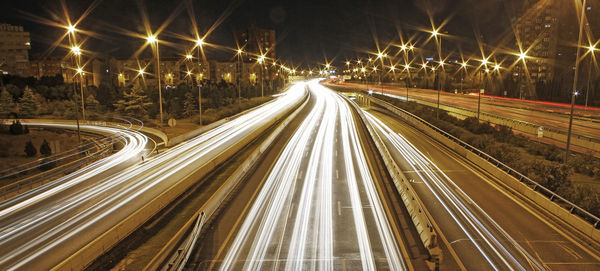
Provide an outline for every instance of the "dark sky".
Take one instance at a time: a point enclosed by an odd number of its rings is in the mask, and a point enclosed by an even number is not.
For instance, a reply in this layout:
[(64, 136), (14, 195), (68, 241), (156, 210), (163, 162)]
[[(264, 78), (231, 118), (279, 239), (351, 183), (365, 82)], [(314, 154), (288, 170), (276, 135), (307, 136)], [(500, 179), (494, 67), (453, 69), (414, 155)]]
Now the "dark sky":
[[(398, 41), (398, 29), (410, 37), (420, 28), (430, 28), (428, 12), (433, 15), (437, 25), (445, 19), (450, 18), (448, 25), (443, 29), (452, 35), (451, 44), (473, 41), (474, 29), (481, 29), (487, 42), (495, 42), (505, 30), (510, 28), (508, 2), (513, 0), (387, 0), (378, 1), (356, 0), (337, 0), (325, 1), (307, 0), (213, 1), (184, 0), (147, 0), (143, 3), (154, 30), (171, 15), (176, 15), (159, 38), (185, 44), (175, 38), (175, 34), (191, 35), (190, 19), (184, 5), (177, 13), (177, 6), (183, 1), (188, 1), (192, 4), (200, 32), (206, 32), (223, 14), (226, 18), (207, 39), (211, 43), (234, 47), (233, 31), (251, 26), (276, 29), (278, 38), (277, 56), (296, 64), (313, 65), (334, 58), (339, 63), (361, 52), (376, 49), (375, 36), (382, 48), (391, 41)], [(123, 34), (124, 30), (140, 33), (144, 32), (138, 0), (105, 0), (100, 2), (78, 27), (98, 34), (86, 41), (85, 48), (96, 52), (123, 57), (130, 57), (143, 41)], [(32, 36), (32, 54), (43, 54), (64, 31), (32, 20), (30, 14), (56, 21), (63, 17), (60, 0), (0, 0), (0, 22), (23, 25)], [(64, 0), (72, 19), (78, 18), (94, 1), (87, 0)], [(222, 59), (230, 57), (231, 53), (220, 53), (214, 49), (208, 49), (209, 56)], [(160, 53), (166, 55), (180, 53), (181, 49), (163, 48)]]

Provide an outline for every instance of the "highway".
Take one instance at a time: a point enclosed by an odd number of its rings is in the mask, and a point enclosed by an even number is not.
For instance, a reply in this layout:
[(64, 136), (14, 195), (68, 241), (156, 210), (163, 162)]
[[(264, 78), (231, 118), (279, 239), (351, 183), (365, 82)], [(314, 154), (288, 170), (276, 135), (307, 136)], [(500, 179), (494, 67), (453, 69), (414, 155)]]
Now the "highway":
[(525, 200), (502, 187), (489, 175), (431, 138), (393, 116), (374, 110), (369, 110), (368, 117), (387, 146), (395, 160), (411, 183), (433, 218), (435, 227), (438, 231), (445, 246), (450, 248), (450, 255), (444, 255), (443, 258), (454, 258), (462, 269), (471, 270), (598, 270), (600, 266), (600, 253), (586, 243), (591, 242), (578, 235), (574, 230), (535, 207)]
[(305, 95), (304, 87), (294, 87), (279, 97), (195, 138), (161, 153), (142, 163), (105, 178), (81, 185), (63, 184), (0, 209), (0, 270), (47, 270), (58, 264), (107, 231), (165, 191), (178, 184), (180, 180), (211, 161), (213, 157), (223, 152), (235, 143), (248, 137), (255, 130), (272, 121), (273, 116), (281, 115), (303, 99)]
[[(537, 101), (521, 100), (517, 99), (482, 95), (481, 102), (481, 112), (516, 120), (523, 121), (547, 128), (552, 128), (567, 133), (568, 129), (569, 115), (570, 105), (555, 103)], [(589, 107), (587, 110), (579, 106), (575, 111), (575, 116), (573, 122), (573, 134), (584, 136), (600, 140), (600, 108)], [(440, 104), (460, 109), (476, 112), (478, 104), (478, 99), (477, 95), (456, 94), (447, 92), (441, 92), (440, 100)], [(424, 102), (429, 105), (436, 106), (438, 92), (434, 90), (425, 89), (409, 88), (409, 100), (415, 100), (419, 102)], [(369, 85), (369, 89), (376, 93), (380, 93), (400, 99), (406, 100), (406, 88), (397, 86), (391, 86)], [(356, 89), (367, 90), (367, 85), (355, 83), (345, 83), (338, 86)]]
[(314, 102), (310, 111), (293, 134), (264, 178), (262, 186), (255, 196), (230, 243), (222, 259), (215, 259), (220, 263), (219, 270), (304, 270), (308, 269), (329, 270), (407, 270), (407, 253), (396, 234), (385, 210), (358, 134), (355, 117), (346, 101), (334, 92), (312, 81), (309, 86)]

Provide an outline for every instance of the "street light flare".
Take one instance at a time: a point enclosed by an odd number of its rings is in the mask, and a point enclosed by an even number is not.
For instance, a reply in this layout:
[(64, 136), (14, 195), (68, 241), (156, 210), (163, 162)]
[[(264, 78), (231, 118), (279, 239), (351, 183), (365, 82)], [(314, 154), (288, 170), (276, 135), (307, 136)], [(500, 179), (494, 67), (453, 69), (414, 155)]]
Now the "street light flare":
[(195, 41), (196, 45), (196, 46), (200, 46), (200, 47), (204, 45), (205, 44), (204, 39), (205, 38), (199, 38)]
[(154, 35), (150, 35), (146, 38), (148, 43), (152, 43), (157, 42), (157, 37)]

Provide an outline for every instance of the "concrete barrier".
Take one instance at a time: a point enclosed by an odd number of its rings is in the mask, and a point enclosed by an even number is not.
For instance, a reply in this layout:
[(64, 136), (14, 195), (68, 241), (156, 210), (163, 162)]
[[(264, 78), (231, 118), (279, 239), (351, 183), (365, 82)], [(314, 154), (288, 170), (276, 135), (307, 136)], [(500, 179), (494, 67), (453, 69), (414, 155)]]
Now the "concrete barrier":
[(383, 141), (367, 119), (360, 108), (354, 103), (349, 100), (348, 101), (356, 110), (361, 119), (365, 125), (379, 152), (390, 175), (394, 183), (395, 188), (400, 195), (405, 206), (411, 217), (411, 219), (416, 228), (424, 247), (428, 249), (431, 255), (435, 255), (433, 248), (437, 247), (437, 235), (430, 221), (430, 217), (422, 202), (414, 192), (410, 183), (392, 157)]
[(534, 203), (542, 209), (579, 231), (584, 235), (597, 242), (600, 242), (600, 218), (599, 218), (555, 193), (544, 187), (485, 153), (479, 150), (429, 123), (415, 115), (394, 106), (389, 103), (369, 96), (372, 104), (375, 104), (391, 112), (402, 119), (406, 121), (427, 135), (437, 140), (444, 145), (458, 153), (469, 161), (475, 164), (485, 171), (491, 174), (506, 188), (515, 192)]
[(107, 252), (117, 244), (145, 223), (160, 211), (167, 206), (177, 197), (188, 189), (199, 179), (204, 177), (227, 159), (232, 156), (284, 116), (288, 114), (302, 102), (306, 99), (306, 97), (278, 116), (275, 116), (261, 127), (253, 131), (237, 142), (218, 154), (191, 173), (184, 177), (178, 182), (136, 211), (88, 244), (53, 268), (51, 270), (81, 270), (85, 268), (97, 258)]

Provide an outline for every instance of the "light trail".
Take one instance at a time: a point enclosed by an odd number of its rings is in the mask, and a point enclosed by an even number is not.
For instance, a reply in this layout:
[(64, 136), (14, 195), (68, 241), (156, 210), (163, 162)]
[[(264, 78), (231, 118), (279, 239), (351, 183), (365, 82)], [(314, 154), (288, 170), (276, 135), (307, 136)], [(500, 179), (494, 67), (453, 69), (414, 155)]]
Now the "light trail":
[(274, 116), (281, 115), (303, 99), (305, 93), (303, 85), (296, 85), (283, 95), (195, 138), (151, 158), (144, 163), (136, 165), (111, 176), (95, 179), (78, 186), (68, 185), (53, 189), (53, 193), (43, 193), (12, 206), (0, 210), (0, 270), (47, 270), (59, 263), (138, 210), (170, 188), (180, 183), (180, 181), (211, 161), (215, 157), (270, 122)]
[[(353, 115), (347, 102), (332, 91), (313, 81), (308, 85), (315, 100), (314, 107), (287, 144), (278, 158), (246, 216), (221, 265), (220, 270), (242, 269), (247, 270), (279, 269), (292, 270), (339, 270), (343, 261), (348, 260), (353, 265), (361, 266), (363, 270), (373, 270), (379, 268), (394, 270), (405, 270), (406, 266), (384, 211), (362, 149)], [(342, 203), (349, 205), (352, 213), (342, 214), (340, 208), (334, 216), (335, 205)], [(342, 234), (340, 229), (345, 229), (348, 233)]]
[(370, 123), (377, 129), (378, 133), (394, 147), (408, 163), (413, 171), (418, 175), (437, 200), (468, 238), (471, 243), (487, 262), (492, 269), (497, 270), (545, 270), (538, 260), (522, 247), (489, 216), (440, 169), (425, 155), (418, 150), (413, 144), (400, 134), (396, 133), (379, 120), (369, 113), (365, 112)]

